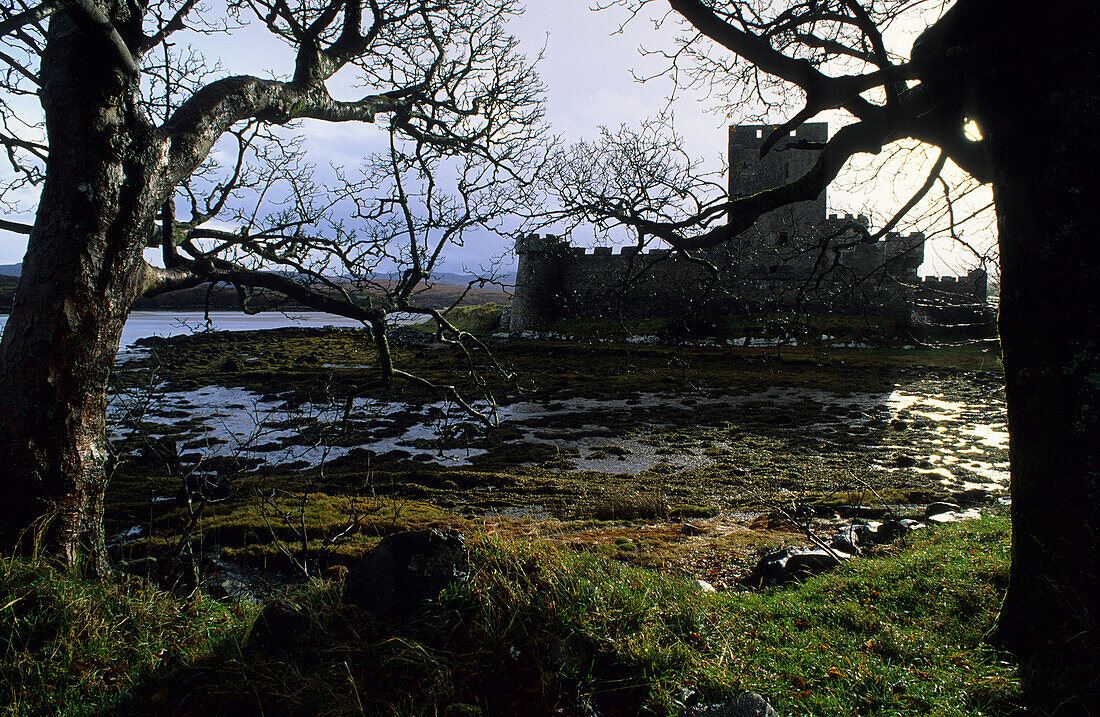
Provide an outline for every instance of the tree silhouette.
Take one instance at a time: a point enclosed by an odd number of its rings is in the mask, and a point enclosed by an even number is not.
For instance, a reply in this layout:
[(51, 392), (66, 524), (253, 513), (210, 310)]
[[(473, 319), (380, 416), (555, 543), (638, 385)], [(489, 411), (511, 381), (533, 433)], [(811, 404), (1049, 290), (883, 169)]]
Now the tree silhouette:
[[(46, 0), (40, 4), (0, 3), (0, 139), (13, 175), (0, 201), (32, 186), (39, 191), (37, 210), (0, 353), (0, 460), (7, 482), (0, 527), (12, 536), (34, 532), (49, 552), (98, 571), (106, 569), (102, 520), (105, 483), (107, 381), (128, 311), (139, 297), (213, 281), (234, 285), (246, 310), (258, 292), (276, 293), (307, 307), (358, 319), (371, 328), (385, 377), (405, 376), (390, 360), (385, 337), (390, 314), (412, 310), (435, 316), (446, 339), (461, 338), (438, 312), (416, 304), (416, 294), (437, 269), (445, 248), (529, 201), (526, 176), (543, 152), (541, 86), (503, 25), (518, 6), (511, 0), (332, 0), (325, 2), (235, 0), (219, 13), (195, 1)], [(300, 119), (331, 123), (387, 123), (379, 134), (387, 147), (367, 160), (359, 177), (341, 169), (328, 184), (319, 182), (291, 133)], [(270, 79), (206, 69), (189, 39), (248, 25), (260, 27), (289, 48), (293, 63), (283, 78)], [(143, 251), (159, 246), (163, 267), (145, 261)], [(333, 92), (357, 86), (358, 100), (341, 100)], [(35, 94), (42, 105), (39, 124), (33, 105)]]

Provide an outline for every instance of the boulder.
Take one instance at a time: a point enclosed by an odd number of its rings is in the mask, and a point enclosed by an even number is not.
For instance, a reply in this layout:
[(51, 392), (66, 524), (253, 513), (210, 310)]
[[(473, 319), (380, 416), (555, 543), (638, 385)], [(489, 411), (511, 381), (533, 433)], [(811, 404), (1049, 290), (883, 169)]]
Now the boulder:
[(797, 579), (828, 570), (838, 565), (843, 561), (850, 558), (851, 554), (834, 550), (830, 551), (819, 549), (797, 553), (788, 558), (785, 566), (790, 579)]
[(931, 517), (945, 513), (953, 512), (957, 512), (960, 510), (960, 506), (956, 503), (944, 502), (935, 502), (928, 505), (925, 510), (925, 517)]
[(467, 578), (468, 554), (463, 536), (455, 530), (424, 529), (397, 533), (384, 539), (346, 574), (344, 589), (344, 600), (382, 618), (401, 618), (409, 616), (425, 601), (437, 597), (442, 590), (453, 582)]
[(966, 507), (971, 507), (983, 504), (989, 502), (992, 498), (991, 492), (981, 488), (974, 488), (958, 492), (952, 494), (951, 498), (961, 506)]
[(704, 705), (686, 708), (681, 713), (681, 717), (778, 717), (777, 713), (767, 700), (759, 694), (753, 693), (746, 693), (734, 700), (725, 703)]
[(247, 651), (284, 651), (297, 644), (308, 627), (309, 618), (296, 604), (286, 599), (278, 599), (266, 604), (251, 626), (245, 645)]
[(832, 552), (821, 549), (811, 549), (788, 547), (764, 555), (746, 580), (750, 584), (764, 587), (782, 584), (795, 581), (816, 573), (822, 572), (836, 566), (842, 561), (851, 557), (849, 553), (833, 550)]
[(875, 538), (875, 531), (865, 524), (854, 524), (844, 528), (830, 539), (830, 547), (835, 550), (855, 555), (860, 554), (862, 550), (876, 543)]
[(884, 522), (877, 526), (871, 534), (870, 539), (876, 544), (885, 544), (891, 542), (909, 531), (925, 527), (925, 523), (907, 518), (893, 519)]

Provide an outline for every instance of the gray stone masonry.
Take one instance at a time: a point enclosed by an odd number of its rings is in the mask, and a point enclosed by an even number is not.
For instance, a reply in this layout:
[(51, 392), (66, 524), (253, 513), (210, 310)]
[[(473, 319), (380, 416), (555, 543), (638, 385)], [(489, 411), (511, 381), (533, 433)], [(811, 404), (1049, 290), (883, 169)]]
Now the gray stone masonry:
[[(591, 318), (716, 317), (728, 314), (799, 309), (807, 312), (883, 316), (909, 324), (917, 296), (966, 295), (985, 303), (985, 274), (973, 274), (961, 281), (931, 277), (922, 281), (916, 273), (924, 258), (924, 234), (888, 234), (879, 241), (866, 242), (867, 217), (827, 215), (824, 191), (817, 199), (783, 207), (761, 217), (754, 227), (731, 242), (688, 257), (668, 250), (641, 251), (638, 247), (584, 249), (570, 246), (562, 237), (531, 235), (517, 241), (518, 267), (510, 327), (514, 332), (537, 328), (560, 318)], [(742, 125), (729, 128), (730, 197), (745, 196), (800, 178), (815, 163), (819, 146), (827, 140), (827, 124), (810, 122), (777, 143), (767, 157), (759, 159), (760, 146), (777, 125)]]

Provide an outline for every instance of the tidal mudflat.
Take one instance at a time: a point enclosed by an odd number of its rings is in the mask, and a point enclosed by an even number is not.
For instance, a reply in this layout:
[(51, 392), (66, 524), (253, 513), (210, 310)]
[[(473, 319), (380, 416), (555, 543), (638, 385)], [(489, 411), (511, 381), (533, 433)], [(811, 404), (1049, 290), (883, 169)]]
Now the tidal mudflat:
[(475, 352), (474, 360), (427, 340), (396, 341), (398, 363), (435, 382), (453, 381), (487, 422), (415, 384), (380, 384), (372, 346), (362, 331), (294, 329), (210, 334), (154, 340), (121, 368), (110, 418), (120, 458), (113, 487), (115, 549), (127, 557), (151, 555), (179, 543), (187, 525), (194, 526), (184, 542), (217, 563), (282, 564), (305, 558), (318, 568), (346, 561), (387, 532), (411, 526), (440, 525), (548, 539), (729, 585), (762, 549), (806, 540), (805, 529), (826, 529), (840, 520), (916, 510), (935, 499), (971, 504), (996, 500), (1007, 489), (1007, 435), (1003, 388), (994, 356), (977, 348), (944, 350), (856, 349), (825, 354), (787, 349), (703, 348), (505, 341), (491, 345), (493, 357), (514, 375), (492, 372), (490, 358)]

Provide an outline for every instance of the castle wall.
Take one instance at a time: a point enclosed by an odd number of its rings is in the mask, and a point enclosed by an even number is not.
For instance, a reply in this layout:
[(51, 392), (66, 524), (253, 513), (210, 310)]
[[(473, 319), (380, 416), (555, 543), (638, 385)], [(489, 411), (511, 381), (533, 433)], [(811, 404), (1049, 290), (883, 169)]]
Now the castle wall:
[[(826, 196), (824, 191), (815, 200), (793, 204), (763, 215), (752, 229), (730, 242), (695, 254), (696, 260), (665, 250), (640, 251), (635, 247), (592, 249), (572, 247), (559, 237), (531, 235), (516, 242), (519, 262), (510, 326), (514, 331), (536, 328), (561, 318), (715, 317), (728, 314), (797, 309), (814, 313), (841, 313), (890, 317), (908, 324), (918, 296), (954, 294), (985, 298), (985, 274), (973, 274), (961, 282), (917, 278), (917, 269), (924, 260), (924, 234), (888, 234), (879, 241), (868, 241), (869, 222), (865, 216), (826, 216)], [(812, 167), (827, 136), (826, 123), (808, 123), (778, 142), (765, 158), (759, 158), (759, 149), (777, 125), (742, 125), (729, 128), (730, 197), (747, 196), (798, 179)]]
[(515, 248), (518, 258), (516, 285), (511, 308), (510, 326), (517, 330), (538, 326), (552, 320), (559, 314), (562, 301), (561, 293), (563, 271), (570, 248), (562, 239), (549, 234), (544, 237), (534, 234), (518, 240)]
[(988, 283), (987, 273), (982, 269), (971, 270), (965, 277), (926, 277), (921, 279), (916, 292), (915, 313), (921, 329), (917, 336), (924, 340), (952, 340), (988, 338), (996, 335), (996, 312), (987, 305)]
[(536, 328), (561, 318), (588, 318), (715, 317), (732, 314), (795, 309), (819, 313), (871, 314), (908, 321), (917, 282), (916, 268), (923, 259), (923, 235), (893, 236), (887, 240), (829, 251), (818, 265), (796, 246), (789, 249), (798, 253), (798, 261), (784, 261), (783, 251), (736, 255), (737, 248), (722, 247), (700, 254), (701, 261), (693, 261), (664, 249), (639, 253), (636, 247), (583, 249), (569, 245), (557, 237), (528, 237), (518, 244), (519, 268), (510, 326), (514, 331)]
[(931, 303), (953, 304), (966, 303), (986, 305), (988, 297), (988, 277), (986, 271), (982, 269), (971, 270), (965, 277), (955, 277), (951, 276), (941, 277), (924, 277), (920, 282), (917, 295), (920, 300)]

